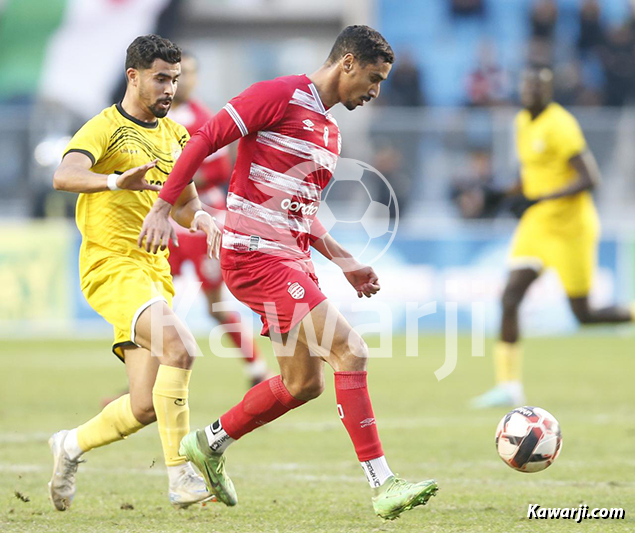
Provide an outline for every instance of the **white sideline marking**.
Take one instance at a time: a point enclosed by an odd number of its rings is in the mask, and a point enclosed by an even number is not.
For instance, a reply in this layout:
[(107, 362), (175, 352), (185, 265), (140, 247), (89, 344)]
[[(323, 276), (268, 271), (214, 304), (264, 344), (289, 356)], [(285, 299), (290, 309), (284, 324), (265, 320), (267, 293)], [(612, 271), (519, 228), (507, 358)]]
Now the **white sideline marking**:
[[(494, 427), (499, 415), (466, 418), (449, 415), (445, 417), (426, 417), (402, 419), (386, 418), (378, 421), (379, 430), (396, 430), (426, 428), (456, 427), (459, 422), (461, 427), (481, 428), (490, 426)], [(267, 426), (268, 431), (281, 432), (321, 432), (333, 430), (339, 431), (343, 425), (334, 415), (334, 420), (321, 420), (313, 422), (289, 422), (279, 421)], [(635, 417), (612, 413), (608, 414), (599, 414), (583, 417), (571, 416), (567, 417), (568, 421), (576, 422), (583, 421), (591, 425), (603, 425), (635, 423)], [(0, 444), (7, 443), (18, 443), (47, 441), (55, 430), (48, 432), (0, 432)]]

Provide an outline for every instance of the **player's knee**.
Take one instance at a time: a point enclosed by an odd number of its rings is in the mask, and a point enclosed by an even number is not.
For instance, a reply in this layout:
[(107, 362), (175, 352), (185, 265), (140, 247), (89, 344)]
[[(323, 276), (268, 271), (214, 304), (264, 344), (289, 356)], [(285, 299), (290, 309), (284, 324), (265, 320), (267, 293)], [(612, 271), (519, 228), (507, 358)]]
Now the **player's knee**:
[(193, 363), (194, 357), (196, 353), (196, 342), (189, 331), (178, 331), (176, 327), (164, 328), (163, 345), (163, 363), (182, 368), (190, 368)]
[(351, 333), (345, 341), (334, 346), (332, 357), (334, 361), (334, 370), (340, 372), (363, 371), (367, 369), (367, 361), (369, 354), (368, 346), (361, 336), (352, 330)]
[(591, 314), (588, 309), (573, 308), (574, 315), (579, 323), (583, 325), (589, 324), (593, 323), (593, 318)]
[(517, 312), (521, 302), (522, 298), (520, 292), (512, 288), (507, 288), (504, 292), (502, 298), (502, 302), (503, 312), (508, 313), (513, 313)]
[(152, 402), (151, 398), (144, 400), (131, 401), (131, 406), (132, 412), (137, 421), (142, 424), (147, 425), (152, 423), (156, 421), (156, 414)]
[(289, 393), (295, 398), (302, 401), (308, 401), (319, 397), (324, 391), (325, 387), (323, 375), (315, 376), (303, 379), (295, 379), (284, 383)]

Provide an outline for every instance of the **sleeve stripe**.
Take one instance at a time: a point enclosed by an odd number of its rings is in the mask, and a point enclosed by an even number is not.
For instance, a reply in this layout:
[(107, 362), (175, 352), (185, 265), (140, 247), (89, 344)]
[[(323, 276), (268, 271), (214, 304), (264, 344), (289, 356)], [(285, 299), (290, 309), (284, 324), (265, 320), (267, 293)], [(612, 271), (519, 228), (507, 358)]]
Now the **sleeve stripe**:
[(91, 161), (93, 166), (94, 166), (96, 162), (95, 158), (92, 153), (88, 151), (83, 149), (78, 149), (72, 148), (68, 150), (63, 154), (62, 159), (68, 154), (74, 152), (80, 153), (88, 157)]
[(240, 131), (242, 136), (245, 136), (249, 133), (247, 128), (242, 119), (231, 103), (227, 103), (224, 108), (229, 114), (236, 124)]

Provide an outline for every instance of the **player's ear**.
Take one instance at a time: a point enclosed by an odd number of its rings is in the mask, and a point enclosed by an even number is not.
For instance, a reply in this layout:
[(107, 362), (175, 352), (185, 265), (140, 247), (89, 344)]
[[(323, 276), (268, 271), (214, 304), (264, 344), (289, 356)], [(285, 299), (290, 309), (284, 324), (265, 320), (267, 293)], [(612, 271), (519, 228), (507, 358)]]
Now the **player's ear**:
[(136, 69), (131, 67), (126, 70), (126, 74), (128, 83), (130, 83), (134, 86), (136, 86), (138, 82), (139, 75), (139, 71)]
[(354, 56), (350, 53), (347, 53), (342, 59), (340, 63), (342, 68), (345, 74), (346, 73), (347, 74), (351, 72), (354, 66), (355, 60)]

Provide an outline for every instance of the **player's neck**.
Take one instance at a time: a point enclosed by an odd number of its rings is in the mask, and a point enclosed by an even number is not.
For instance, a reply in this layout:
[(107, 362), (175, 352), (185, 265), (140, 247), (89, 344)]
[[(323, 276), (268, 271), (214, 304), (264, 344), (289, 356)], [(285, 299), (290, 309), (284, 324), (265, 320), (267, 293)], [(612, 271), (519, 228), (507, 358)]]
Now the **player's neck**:
[(153, 124), (157, 122), (157, 118), (149, 111), (137, 102), (136, 103), (127, 91), (121, 102), (121, 106), (126, 113), (132, 117), (142, 122), (149, 124)]
[(545, 109), (550, 105), (550, 102), (549, 102), (545, 104), (541, 104), (531, 107), (527, 108), (530, 114), (532, 120), (534, 120), (539, 116), (540, 116)]
[(332, 65), (323, 65), (316, 71), (308, 76), (318, 91), (321, 100), (326, 109), (328, 109), (339, 103), (338, 82), (337, 64)]

